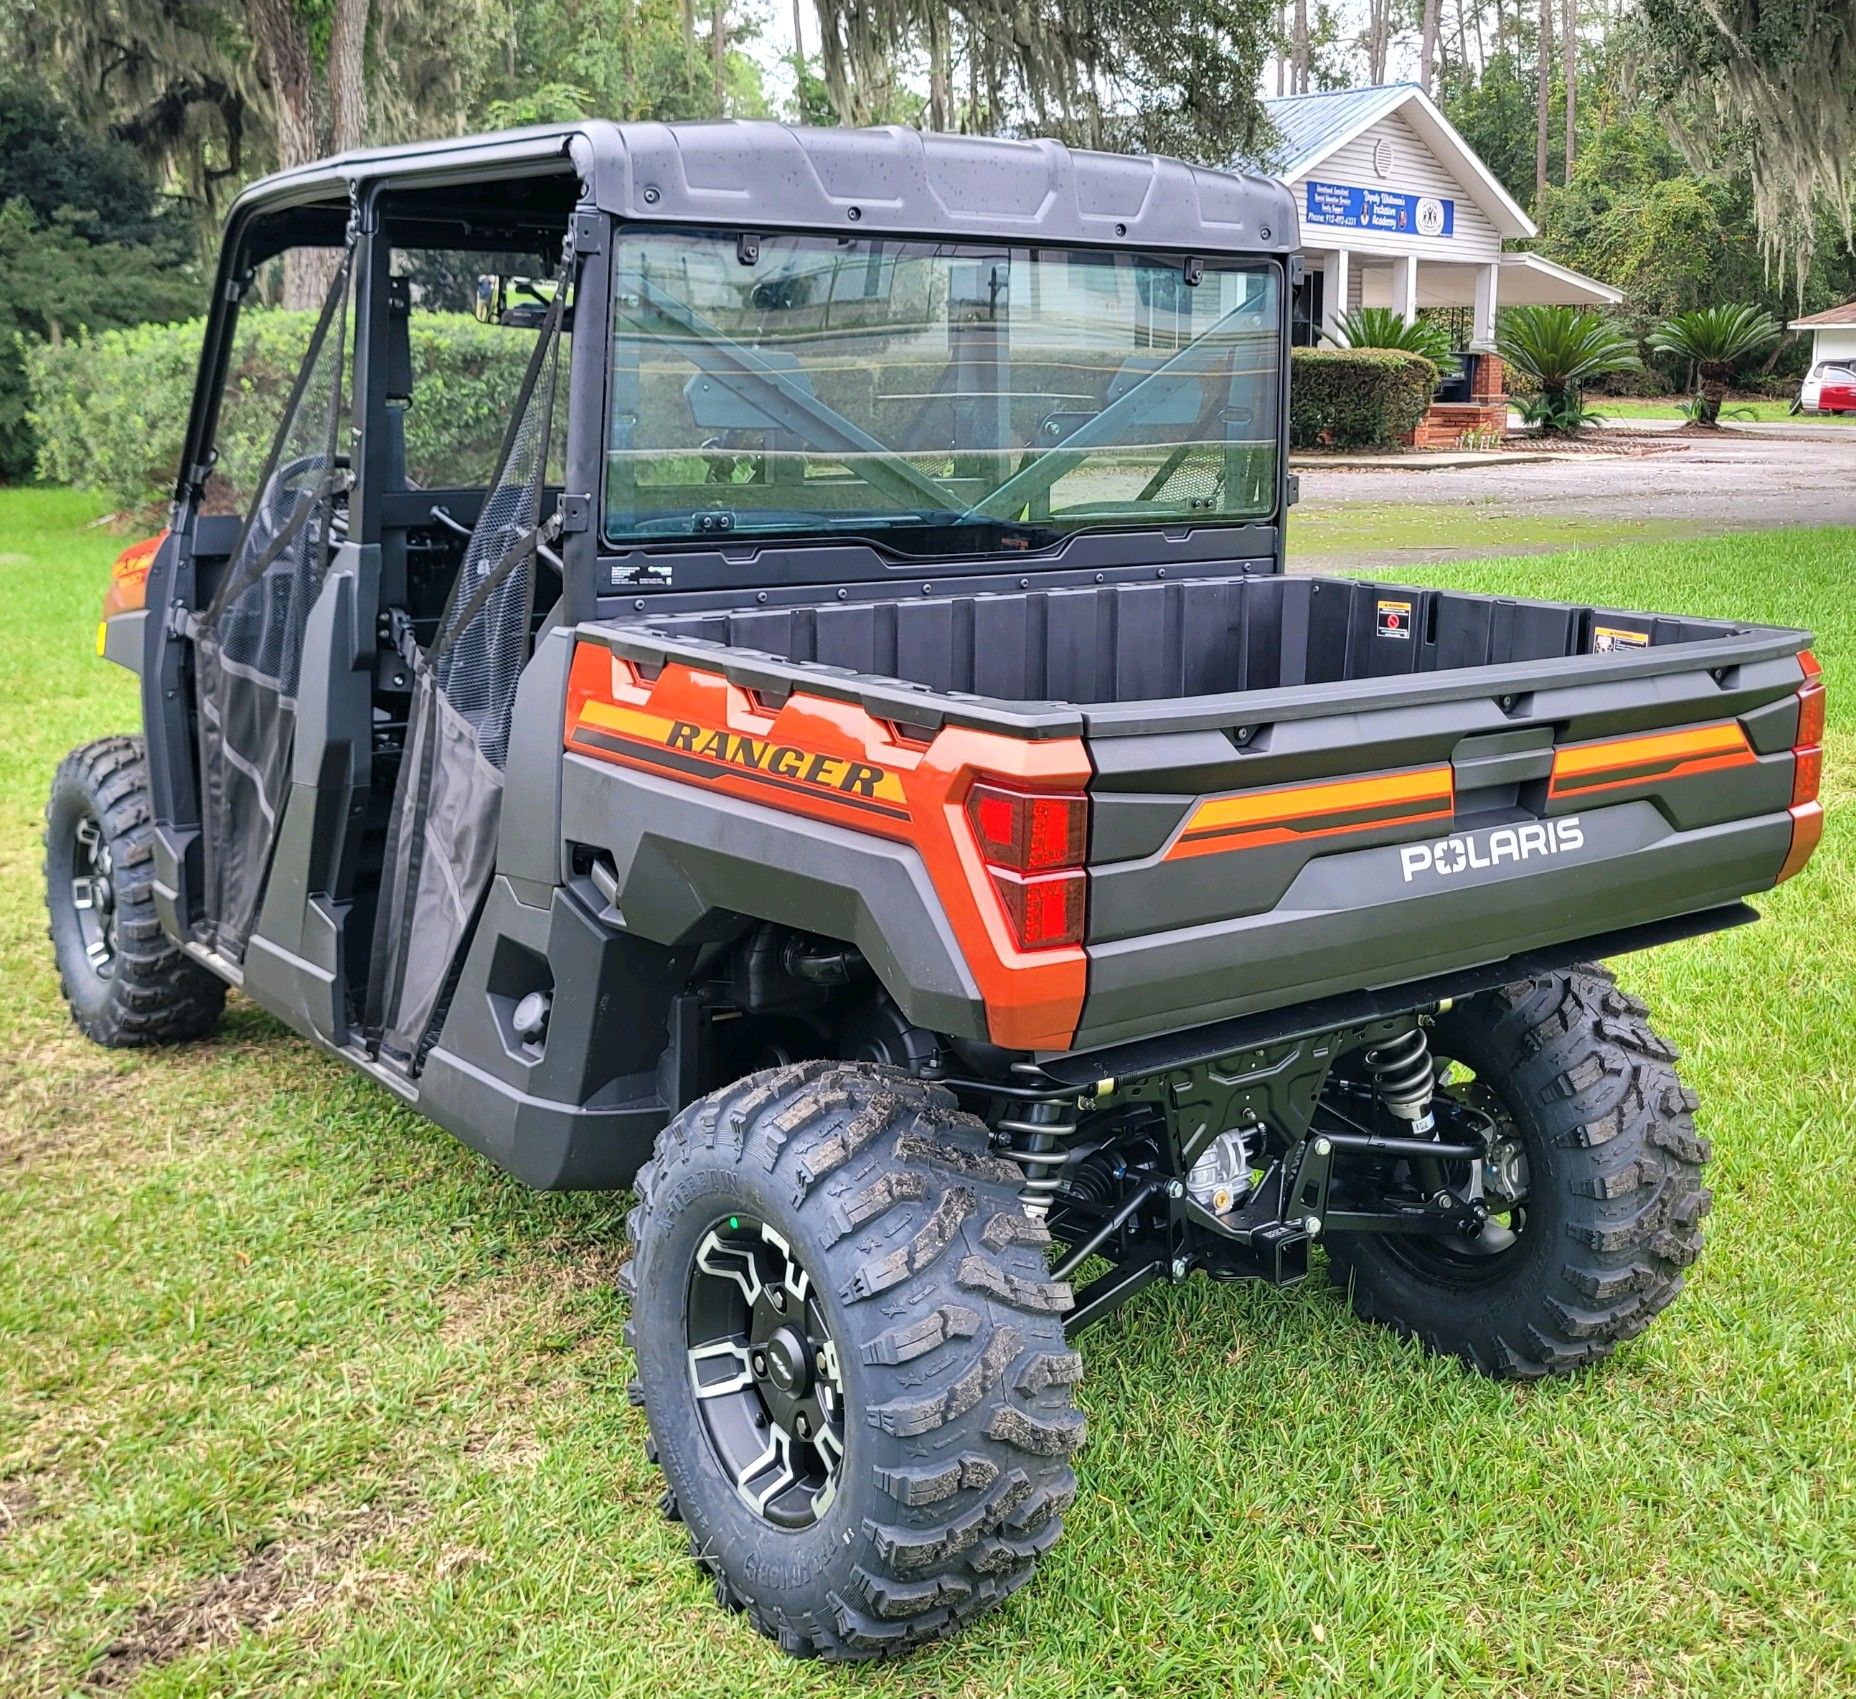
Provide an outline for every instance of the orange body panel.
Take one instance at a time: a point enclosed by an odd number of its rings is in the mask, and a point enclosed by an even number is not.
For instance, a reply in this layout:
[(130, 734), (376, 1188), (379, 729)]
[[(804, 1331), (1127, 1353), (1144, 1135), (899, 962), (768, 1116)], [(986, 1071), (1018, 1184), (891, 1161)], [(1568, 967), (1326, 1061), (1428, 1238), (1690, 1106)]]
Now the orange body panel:
[(1449, 820), (1454, 810), (1453, 771), (1445, 764), (1412, 770), (1267, 788), (1207, 799), (1199, 804), (1166, 855), (1167, 860), (1408, 824)]
[(101, 617), (106, 620), (119, 614), (142, 610), (146, 604), (146, 581), (155, 556), (168, 534), (166, 528), (156, 536), (132, 545), (121, 552), (112, 566)]
[(914, 846), (922, 860), (983, 998), (992, 1042), (1016, 1050), (1067, 1049), (1081, 1015), (1087, 962), (1080, 945), (1022, 951), (1011, 936), (1004, 910), (964, 815), (966, 796), (976, 778), (992, 775), (1036, 788), (1082, 790), (1093, 771), (1079, 738), (1032, 741), (965, 727), (946, 726), (925, 744), (909, 740), (856, 704), (798, 692), (774, 709), (719, 674), (675, 662), (647, 682), (633, 665), (595, 642), (576, 647), (570, 674), (563, 743), (568, 751)]

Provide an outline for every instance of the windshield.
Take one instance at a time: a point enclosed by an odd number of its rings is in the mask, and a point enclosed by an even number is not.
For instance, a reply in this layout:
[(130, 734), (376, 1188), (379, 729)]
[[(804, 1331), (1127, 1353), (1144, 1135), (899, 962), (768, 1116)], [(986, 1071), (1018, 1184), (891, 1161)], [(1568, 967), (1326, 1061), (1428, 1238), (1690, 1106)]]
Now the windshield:
[(1276, 511), (1280, 343), (1277, 267), (1255, 264), (1193, 266), (1179, 258), (905, 240), (626, 231), (618, 243), (604, 532), (612, 542), (753, 535), (867, 537), (904, 554), (1038, 546), (1079, 528), (1263, 519)]

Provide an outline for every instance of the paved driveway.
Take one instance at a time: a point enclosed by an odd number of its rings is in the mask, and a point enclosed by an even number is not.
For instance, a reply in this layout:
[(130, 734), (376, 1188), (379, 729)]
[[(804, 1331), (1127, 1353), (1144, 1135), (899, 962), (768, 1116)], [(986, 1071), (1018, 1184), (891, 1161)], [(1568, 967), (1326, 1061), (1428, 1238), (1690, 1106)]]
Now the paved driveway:
[[(1308, 468), (1301, 471), (1302, 507), (1291, 520), (1291, 548), (1297, 518), (1307, 516), (1312, 533), (1356, 504), (1430, 511), (1463, 508), (1463, 535), (1429, 539), (1400, 538), (1403, 547), (1376, 549), (1366, 534), (1348, 551), (1348, 565), (1375, 569), (1388, 564), (1567, 546), (1568, 542), (1602, 542), (1607, 522), (1641, 534), (1709, 535), (1734, 530), (1789, 526), (1856, 525), (1856, 428), (1785, 426), (1737, 430), (1714, 437), (1655, 440), (1670, 451), (1613, 456), (1593, 455), (1446, 470)], [(1536, 535), (1557, 522), (1567, 525), (1566, 542)], [(1305, 559), (1302, 564), (1321, 571), (1336, 564)]]

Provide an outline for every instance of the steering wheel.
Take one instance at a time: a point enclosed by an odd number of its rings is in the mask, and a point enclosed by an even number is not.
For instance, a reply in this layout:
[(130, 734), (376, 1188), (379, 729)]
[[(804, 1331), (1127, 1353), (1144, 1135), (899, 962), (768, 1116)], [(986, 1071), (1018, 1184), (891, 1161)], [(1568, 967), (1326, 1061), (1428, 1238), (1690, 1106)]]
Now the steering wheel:
[[(279, 466), (267, 483), (259, 498), (259, 527), (267, 542), (282, 534), (295, 517), (300, 503), (311, 499), (314, 487), (330, 464), (329, 456), (321, 452), (312, 452), (294, 458)], [(346, 469), (351, 464), (349, 455), (337, 453), (332, 464), (339, 469)]]

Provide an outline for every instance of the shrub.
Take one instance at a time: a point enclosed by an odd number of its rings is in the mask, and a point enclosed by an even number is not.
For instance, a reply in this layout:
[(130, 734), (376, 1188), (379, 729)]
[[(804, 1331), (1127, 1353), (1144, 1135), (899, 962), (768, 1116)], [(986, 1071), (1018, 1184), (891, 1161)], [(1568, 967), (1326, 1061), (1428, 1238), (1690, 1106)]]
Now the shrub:
[[(1652, 364), (1645, 364), (1604, 375), (1585, 386), (1587, 395), (1647, 399), (1660, 399), (1677, 393), (1677, 388), (1668, 375)], [(1511, 393), (1518, 393), (1511, 384)]]
[(1692, 364), (1698, 378), (1697, 406), (1690, 410), (1690, 423), (1707, 427), (1715, 424), (1737, 365), (1767, 351), (1783, 335), (1783, 327), (1765, 308), (1748, 304), (1727, 304), (1678, 314), (1664, 321), (1648, 338), (1648, 346), (1656, 354)]
[(1546, 434), (1574, 434), (1597, 416), (1583, 405), (1580, 394), (1587, 385), (1610, 374), (1636, 367), (1639, 363), (1628, 338), (1600, 314), (1567, 306), (1526, 305), (1506, 310), (1497, 321), (1497, 349), (1507, 366), (1531, 379), (1537, 391), (1523, 406), (1523, 416)]
[(1338, 322), (1332, 339), (1337, 346), (1353, 349), (1387, 349), (1419, 354), (1430, 360), (1441, 369), (1452, 354), (1450, 334), (1440, 323), (1422, 317), (1409, 321), (1392, 308), (1362, 307), (1346, 313)]
[(1429, 407), (1438, 379), (1437, 365), (1418, 354), (1390, 350), (1294, 348), (1292, 354), (1290, 397), (1291, 447), (1305, 449), (1328, 447), (1342, 450), (1384, 448), (1406, 444)]
[[(124, 508), (158, 503), (170, 496), (179, 461), (204, 326), (195, 322), (117, 330), (26, 351), (41, 477), (99, 491)], [(464, 314), (415, 314), (410, 329), (416, 394), (406, 424), (408, 474), (419, 485), (466, 485), (487, 482), (533, 340), (522, 332), (478, 322)], [(241, 509), (248, 502), (313, 326), (312, 313), (260, 310), (242, 315), (234, 341), (222, 409), (214, 507)]]

